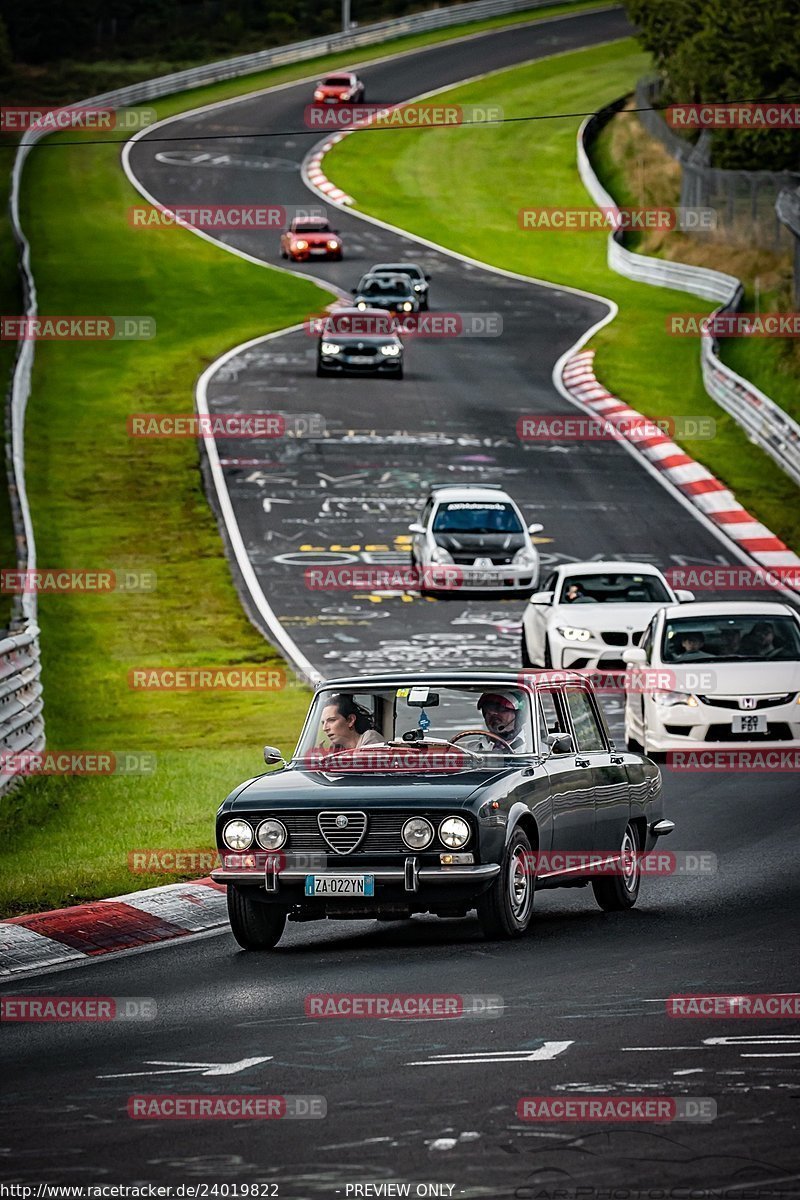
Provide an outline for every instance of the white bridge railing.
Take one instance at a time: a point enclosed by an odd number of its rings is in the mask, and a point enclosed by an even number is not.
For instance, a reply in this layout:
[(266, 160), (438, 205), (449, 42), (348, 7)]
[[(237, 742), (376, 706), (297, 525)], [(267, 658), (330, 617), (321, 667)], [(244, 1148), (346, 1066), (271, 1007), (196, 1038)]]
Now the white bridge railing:
[[(701, 333), (701, 368), (704, 385), (709, 395), (743, 427), (750, 440), (762, 448), (794, 482), (800, 484), (800, 426), (782, 408), (750, 382), (725, 365), (719, 357), (717, 340), (710, 333)], [(738, 278), (718, 271), (665, 260), (632, 252), (622, 244), (623, 236), (618, 230), (608, 236), (607, 262), (611, 269), (629, 279), (657, 286), (681, 290), (719, 303), (713, 314), (735, 312), (741, 302), (743, 288)], [(585, 120), (579, 129), (577, 146), (578, 170), (583, 183), (595, 203), (602, 208), (616, 210), (617, 204), (601, 184), (591, 164), (587, 148), (604, 124), (623, 104), (619, 101)]]

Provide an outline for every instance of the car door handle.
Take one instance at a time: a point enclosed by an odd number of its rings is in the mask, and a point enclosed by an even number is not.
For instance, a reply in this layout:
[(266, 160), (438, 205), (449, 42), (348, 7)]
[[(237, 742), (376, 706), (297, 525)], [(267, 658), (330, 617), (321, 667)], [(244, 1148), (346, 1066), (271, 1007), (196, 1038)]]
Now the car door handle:
[(582, 767), (590, 767), (590, 760), (581, 758), (576, 758), (575, 761), (577, 766)]

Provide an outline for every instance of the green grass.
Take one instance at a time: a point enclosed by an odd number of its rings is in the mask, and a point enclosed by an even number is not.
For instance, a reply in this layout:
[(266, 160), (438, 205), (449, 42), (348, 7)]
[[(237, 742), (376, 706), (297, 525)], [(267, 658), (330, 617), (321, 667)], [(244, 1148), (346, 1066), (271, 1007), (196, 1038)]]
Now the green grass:
[[(544, 122), (512, 122), (499, 127), (454, 127), (423, 132), (413, 130), (369, 131), (343, 139), (326, 158), (326, 174), (356, 199), (357, 206), (393, 224), (500, 267), (601, 293), (619, 303), (620, 315), (593, 339), (598, 377), (610, 389), (650, 417), (704, 415), (716, 420), (716, 437), (708, 440), (682, 440), (687, 452), (705, 464), (735, 491), (739, 500), (795, 549), (800, 548), (800, 516), (796, 488), (705, 393), (699, 371), (699, 344), (693, 339), (669, 338), (664, 329), (671, 312), (710, 311), (711, 306), (684, 293), (635, 284), (608, 270), (605, 233), (519, 229), (516, 216), (521, 207), (557, 206), (584, 207), (591, 203), (575, 170), (575, 144), (579, 118), (567, 118)], [(506, 71), (437, 97), (464, 104), (501, 104), (507, 118), (540, 113), (593, 111), (629, 91), (650, 63), (631, 40), (564, 55)], [(453, 219), (453, 181), (458, 180), (458, 219)], [(601, 174), (613, 165), (600, 161)]]
[[(133, 693), (126, 683), (130, 667), (152, 665), (251, 667), (281, 662), (244, 616), (202, 486), (196, 445), (184, 440), (133, 443), (126, 434), (126, 416), (135, 411), (193, 412), (194, 383), (204, 367), (232, 345), (300, 320), (328, 300), (328, 294), (304, 280), (244, 262), (182, 230), (131, 230), (125, 217), (128, 206), (140, 200), (121, 172), (116, 134), (105, 145), (62, 144), (91, 140), (73, 132), (51, 139), (29, 157), (24, 177), (22, 220), (31, 245), (41, 313), (133, 314), (155, 316), (158, 334), (151, 342), (39, 343), (27, 424), (27, 479), (41, 567), (155, 570), (159, 587), (152, 593), (39, 597), (48, 744), (51, 748), (155, 752), (157, 769), (151, 776), (40, 778), (27, 781), (0, 802), (0, 915), (37, 911), (151, 886), (175, 877), (130, 874), (126, 855), (137, 848), (208, 848), (212, 839), (214, 809), (233, 785), (263, 768), (259, 748), (267, 742), (291, 749), (307, 707), (309, 690), (295, 685), (275, 693)], [(158, 118), (306, 75), (353, 57), (338, 55), (169, 97), (155, 104)], [(463, 28), (391, 44), (397, 50), (461, 35)], [(358, 54), (361, 61), (387, 53), (386, 44)], [(19, 311), (9, 282), (5, 312)], [(584, 6), (565, 5), (536, 15), (540, 18)], [(510, 18), (478, 23), (474, 29), (509, 23)]]

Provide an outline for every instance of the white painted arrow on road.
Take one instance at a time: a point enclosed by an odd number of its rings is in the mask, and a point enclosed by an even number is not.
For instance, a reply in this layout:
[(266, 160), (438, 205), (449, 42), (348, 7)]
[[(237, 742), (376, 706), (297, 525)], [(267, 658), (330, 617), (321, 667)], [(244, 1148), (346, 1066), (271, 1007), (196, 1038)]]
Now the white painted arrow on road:
[(238, 1073), (250, 1067), (271, 1060), (274, 1056), (249, 1057), (232, 1063), (191, 1063), (175, 1061), (151, 1060), (146, 1060), (146, 1065), (170, 1068), (166, 1070), (144, 1071), (98, 1076), (99, 1079), (109, 1079), (159, 1075), (166, 1075), (180, 1073), (198, 1073), (205, 1076), (220, 1076)]
[(532, 1051), (526, 1049), (476, 1052), (465, 1054), (452, 1054), (433, 1055), (429, 1059), (406, 1063), (406, 1065), (468, 1065), (484, 1063), (495, 1063), (502, 1064), (515, 1062), (542, 1061), (552, 1060), (572, 1045), (573, 1041), (545, 1041), (541, 1046)]

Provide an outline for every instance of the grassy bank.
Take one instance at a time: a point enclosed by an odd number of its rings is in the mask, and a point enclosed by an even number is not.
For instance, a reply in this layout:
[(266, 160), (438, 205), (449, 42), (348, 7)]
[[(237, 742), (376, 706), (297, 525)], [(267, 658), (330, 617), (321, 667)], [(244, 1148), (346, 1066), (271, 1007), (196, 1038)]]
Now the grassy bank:
[[(667, 316), (673, 312), (710, 311), (711, 306), (683, 293), (634, 284), (611, 272), (606, 265), (606, 235), (602, 232), (519, 229), (519, 208), (551, 206), (584, 207), (590, 202), (574, 167), (578, 117), (536, 122), (512, 121), (500, 127), (455, 127), (425, 132), (410, 130), (373, 131), (343, 139), (326, 158), (326, 172), (334, 182), (355, 197), (359, 207), (398, 226), (495, 265), (555, 282), (586, 288), (614, 299), (621, 309), (618, 318), (593, 338), (598, 375), (608, 387), (649, 417), (705, 415), (716, 420), (716, 436), (709, 440), (683, 440), (687, 450), (734, 489), (740, 501), (794, 548), (800, 548), (800, 520), (794, 487), (704, 392), (699, 372), (699, 346), (694, 339), (668, 338), (665, 333)], [(649, 64), (631, 40), (565, 55), (500, 73), (443, 95), (461, 104), (500, 103), (509, 118), (533, 114), (593, 111), (630, 90)], [(452, 198), (454, 179), (458, 180), (458, 221), (453, 221)]]

